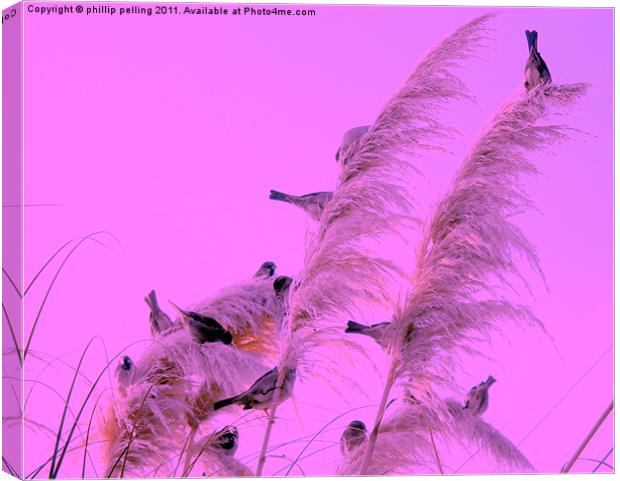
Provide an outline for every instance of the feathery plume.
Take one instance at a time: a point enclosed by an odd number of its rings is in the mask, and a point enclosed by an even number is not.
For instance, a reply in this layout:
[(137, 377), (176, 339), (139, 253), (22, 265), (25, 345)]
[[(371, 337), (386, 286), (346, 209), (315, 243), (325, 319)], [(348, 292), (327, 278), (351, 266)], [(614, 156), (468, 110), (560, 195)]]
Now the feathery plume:
[(147, 476), (149, 470), (163, 459), (172, 459), (171, 452), (182, 440), (195, 433), (202, 422), (212, 415), (212, 405), (218, 398), (235, 394), (240, 384), (248, 383), (265, 369), (260, 360), (260, 355), (220, 343), (198, 344), (183, 330), (179, 330), (153, 342), (136, 365), (137, 371), (130, 385), (125, 387), (126, 395), (107, 406), (102, 417), (100, 429), (107, 477), (118, 477), (122, 472), (136, 476)]
[(287, 299), (275, 294), (273, 284), (274, 278), (258, 277), (223, 288), (211, 297), (193, 306), (191, 310), (215, 319), (233, 334), (233, 344), (243, 351), (261, 354), (266, 362), (270, 359), (274, 361), (277, 354), (277, 348), (272, 341), (280, 329), (285, 312)]
[[(334, 319), (357, 318), (364, 305), (391, 305), (393, 301), (388, 288), (389, 282), (401, 273), (395, 265), (369, 251), (368, 241), (377, 241), (388, 235), (402, 235), (405, 228), (411, 227), (411, 187), (406, 181), (414, 169), (412, 160), (428, 150), (441, 149), (440, 144), (452, 131), (438, 121), (437, 112), (449, 101), (469, 97), (468, 91), (452, 70), (469, 58), (486, 34), (486, 24), (492, 15), (484, 15), (462, 27), (424, 58), (399, 92), (388, 102), (367, 134), (351, 145), (341, 156), (344, 160), (339, 184), (322, 214), (316, 231), (311, 233), (306, 250), (303, 269), (298, 281), (291, 293), (289, 314), (285, 319), (282, 342), (280, 368), (297, 368), (325, 380), (338, 375), (338, 368), (319, 356), (312, 356), (319, 348), (334, 347), (341, 353), (354, 352), (358, 347), (344, 333), (341, 325), (335, 324)], [(275, 402), (270, 417), (256, 474), (261, 475), (275, 411)], [(274, 399), (280, 394), (276, 389)]]
[[(423, 234), (417, 254), (417, 265), (412, 287), (402, 302), (395, 308), (393, 337), (390, 348), (392, 361), (382, 400), (383, 407), (392, 386), (397, 382), (413, 393), (433, 392), (433, 387), (442, 386), (454, 389), (453, 368), (458, 353), (478, 353), (471, 345), (499, 328), (499, 322), (512, 321), (521, 325), (545, 328), (527, 306), (511, 302), (502, 293), (503, 288), (515, 289), (513, 279), (515, 275), (528, 288), (528, 283), (518, 269), (514, 254), (520, 253), (542, 277), (536, 251), (518, 227), (510, 220), (512, 216), (532, 208), (533, 204), (522, 187), (521, 177), (539, 172), (529, 156), (534, 152), (547, 150), (551, 145), (569, 138), (570, 129), (563, 125), (543, 123), (557, 108), (561, 110), (570, 106), (586, 91), (584, 84), (539, 87), (509, 102), (502, 108), (479, 139), (459, 170), (450, 189), (437, 206)], [(364, 468), (369, 465), (382, 414), (380, 407), (369, 442)], [(436, 407), (437, 413), (445, 417), (446, 408), (437, 397), (432, 395), (421, 398)]]
[(251, 476), (252, 474), (248, 467), (234, 456), (237, 447), (231, 449), (227, 446), (221, 447), (221, 441), (218, 437), (222, 431), (214, 431), (206, 435), (194, 445), (197, 447), (191, 455), (192, 461), (187, 470), (183, 473), (183, 477), (191, 476), (195, 466), (201, 469), (196, 472), (205, 477), (240, 477)]
[(461, 404), (454, 400), (450, 399), (445, 401), (448, 410), (454, 422), (454, 426), (456, 433), (456, 438), (461, 444), (465, 445), (469, 442), (473, 442), (490, 455), (499, 463), (500, 467), (509, 471), (516, 470), (534, 472), (534, 467), (515, 445), (490, 424), (486, 422), (479, 416), (475, 415), (468, 411), (463, 409)]
[[(398, 474), (411, 474), (412, 470), (426, 473), (438, 471), (430, 428), (438, 423), (437, 416), (433, 411), (418, 403), (404, 402), (380, 425), (376, 445), (371, 462), (365, 469), (365, 473), (373, 475)], [(355, 475), (359, 473), (363, 464), (368, 441), (358, 447), (345, 458), (338, 469), (338, 475)]]

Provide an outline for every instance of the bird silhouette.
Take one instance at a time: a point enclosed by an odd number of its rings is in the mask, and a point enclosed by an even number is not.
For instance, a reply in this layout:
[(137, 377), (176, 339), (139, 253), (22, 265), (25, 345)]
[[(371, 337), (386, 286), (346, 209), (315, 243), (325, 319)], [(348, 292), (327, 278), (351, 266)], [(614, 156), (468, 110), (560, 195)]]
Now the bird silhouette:
[(340, 439), (340, 450), (342, 455), (346, 457), (357, 447), (363, 444), (367, 438), (367, 433), (365, 424), (361, 421), (354, 419), (346, 428), (343, 432)]
[[(244, 410), (251, 409), (261, 409), (266, 410), (271, 407), (274, 393), (277, 387), (278, 373), (278, 368), (275, 367), (256, 380), (249, 389), (236, 396), (216, 402), (213, 406), (214, 411), (216, 411), (230, 405), (237, 404), (242, 405)], [(278, 405), (288, 399), (291, 395), (296, 376), (296, 369), (286, 368), (285, 376), (278, 402)]]
[(173, 325), (173, 321), (171, 319), (160, 307), (158, 303), (155, 290), (151, 290), (145, 297), (144, 299), (150, 310), (149, 318), (151, 333), (154, 336), (159, 335), (170, 329)]
[(267, 278), (271, 277), (275, 274), (276, 268), (276, 263), (269, 261), (267, 261), (262, 264), (258, 270), (254, 275), (255, 278)]
[(175, 304), (171, 302), (172, 305), (182, 314), (185, 326), (194, 340), (201, 344), (208, 343), (221, 342), (227, 345), (231, 344), (233, 340), (232, 334), (228, 331), (215, 319), (207, 316), (202, 315), (196, 312), (183, 310)]
[(528, 44), (529, 55), (525, 67), (525, 80), (524, 85), (527, 90), (530, 90), (540, 84), (547, 84), (551, 82), (551, 74), (538, 49), (537, 43), (538, 41), (538, 32), (526, 30), (525, 32)]
[(488, 409), (489, 399), (488, 391), (491, 385), (495, 383), (496, 379), (490, 375), (486, 380), (471, 388), (467, 395), (463, 409), (471, 412), (476, 415), (480, 416)]
[(328, 202), (332, 199), (333, 193), (331, 192), (318, 192), (297, 196), (284, 193), (271, 189), (269, 198), (275, 200), (286, 202), (304, 210), (313, 220), (318, 221)]

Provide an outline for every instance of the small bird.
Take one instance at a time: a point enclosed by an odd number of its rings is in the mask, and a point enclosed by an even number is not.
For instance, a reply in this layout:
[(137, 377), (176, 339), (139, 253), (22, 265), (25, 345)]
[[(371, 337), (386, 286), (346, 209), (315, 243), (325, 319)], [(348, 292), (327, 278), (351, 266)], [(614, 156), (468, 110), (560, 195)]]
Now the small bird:
[(276, 321), (276, 331), (279, 332), (288, 313), (290, 306), (289, 294), (293, 279), (287, 276), (278, 276), (273, 283), (273, 287), (275, 295), (274, 298), (275, 301), (273, 305), (274, 320)]
[[(266, 410), (270, 408), (272, 404), (273, 395), (276, 388), (278, 377), (278, 368), (276, 367), (271, 370), (256, 380), (249, 389), (236, 396), (216, 402), (213, 406), (214, 412), (229, 405), (238, 404), (242, 406), (244, 410), (251, 409), (259, 409)], [(290, 398), (296, 377), (296, 369), (285, 368), (286, 372), (278, 403), (279, 404)]]
[(304, 210), (313, 220), (318, 221), (327, 204), (332, 198), (334, 192), (318, 192), (297, 196), (287, 194), (271, 189), (269, 198), (275, 200), (286, 202), (296, 206)]
[(254, 278), (268, 278), (272, 277), (275, 273), (276, 269), (276, 263), (268, 261), (262, 264), (258, 270), (254, 275)]
[(276, 294), (286, 298), (286, 294), (287, 295), (293, 280), (291, 277), (285, 276), (278, 276), (273, 283), (273, 287)]
[(210, 446), (212, 449), (227, 456), (234, 456), (238, 448), (239, 434), (238, 429), (234, 426), (230, 426), (230, 425), (213, 434)]
[(484, 381), (470, 389), (467, 395), (463, 409), (467, 410), (478, 416), (482, 415), (487, 410), (489, 401), (488, 391), (491, 385), (495, 383), (496, 379), (490, 374), (486, 381)]
[(350, 159), (352, 154), (364, 135), (369, 131), (371, 126), (362, 126), (351, 128), (344, 133), (343, 139), (341, 145), (337, 151), (335, 157), (337, 162), (339, 162), (344, 167)]
[(355, 333), (368, 336), (372, 338), (384, 349), (388, 349), (391, 337), (391, 322), (384, 322), (375, 324), (368, 326), (349, 320), (344, 333)]
[(170, 303), (182, 314), (185, 325), (194, 340), (200, 344), (217, 342), (221, 342), (227, 345), (231, 344), (233, 339), (232, 334), (228, 331), (216, 320), (192, 311), (185, 311), (172, 302)]
[(528, 44), (529, 55), (525, 67), (525, 80), (524, 85), (527, 90), (530, 90), (540, 84), (547, 84), (551, 82), (551, 75), (549, 70), (540, 53), (537, 48), (538, 32), (526, 30), (525, 32)]
[(115, 371), (116, 379), (118, 388), (120, 393), (122, 397), (125, 397), (128, 387), (132, 382), (136, 371), (136, 367), (131, 358), (126, 355), (122, 357), (120, 362)]
[(340, 450), (342, 455), (346, 457), (357, 447), (363, 444), (367, 438), (367, 433), (365, 424), (361, 421), (353, 420), (343, 432), (340, 439)]
[(144, 299), (150, 310), (149, 317), (151, 333), (154, 337), (173, 327), (173, 323), (169, 316), (161, 309), (158, 303), (155, 291), (151, 290)]

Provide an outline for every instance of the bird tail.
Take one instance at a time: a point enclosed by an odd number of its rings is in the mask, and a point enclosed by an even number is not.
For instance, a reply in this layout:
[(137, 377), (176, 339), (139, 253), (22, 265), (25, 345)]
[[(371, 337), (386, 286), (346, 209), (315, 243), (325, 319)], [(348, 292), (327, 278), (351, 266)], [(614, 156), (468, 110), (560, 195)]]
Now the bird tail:
[(275, 200), (283, 201), (286, 202), (290, 203), (292, 200), (292, 196), (289, 195), (275, 190), (271, 190), (269, 198)]
[(347, 321), (347, 326), (345, 330), (345, 333), (358, 333), (365, 334), (365, 332), (368, 328), (368, 326), (361, 324), (351, 320)]
[(160, 310), (155, 291), (151, 290), (145, 297), (144, 299), (146, 303), (149, 307), (152, 312), (156, 312)]
[(526, 30), (526, 36), (528, 44), (528, 50), (531, 51), (533, 47), (535, 52), (536, 50), (537, 52), (537, 44), (538, 32), (534, 30), (532, 31)]
[(233, 404), (239, 400), (241, 396), (236, 396), (229, 398), (215, 402), (213, 405), (213, 410), (216, 411), (220, 409)]
[(491, 375), (489, 375), (487, 381), (486, 379), (486, 384), (489, 386), (496, 382), (497, 380)]

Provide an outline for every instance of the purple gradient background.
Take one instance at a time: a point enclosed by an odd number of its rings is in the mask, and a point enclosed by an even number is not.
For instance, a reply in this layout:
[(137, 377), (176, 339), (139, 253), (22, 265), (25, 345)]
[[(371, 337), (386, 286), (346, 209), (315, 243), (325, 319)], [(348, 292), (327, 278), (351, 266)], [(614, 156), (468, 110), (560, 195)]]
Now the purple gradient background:
[[(85, 344), (96, 334), (105, 342), (108, 356), (149, 334), (144, 295), (150, 288), (182, 305), (197, 302), (220, 287), (250, 275), (263, 260), (275, 260), (281, 273), (295, 274), (301, 266), (306, 219), (294, 208), (267, 200), (269, 188), (299, 193), (333, 188), (337, 176), (334, 155), (344, 129), (372, 122), (382, 105), (398, 90), (424, 52), (459, 26), (489, 9), (457, 8), (315, 6), (316, 17), (173, 17), (44, 16), (25, 14), (25, 203), (56, 203), (62, 206), (29, 208), (25, 214), (25, 278), (28, 282), (53, 251), (69, 239), (101, 229), (114, 233), (122, 246), (109, 251), (94, 243), (85, 243), (64, 269), (45, 308), (31, 348), (76, 366)], [(556, 155), (539, 159), (544, 177), (526, 182), (541, 213), (529, 213), (518, 221), (538, 249), (550, 289), (547, 293), (534, 278), (535, 298), (527, 298), (554, 338), (558, 351), (538, 334), (507, 329), (510, 342), (497, 338), (486, 352), (497, 361), (469, 360), (460, 379), (464, 391), (491, 373), (498, 379), (486, 418), (517, 444), (613, 342), (612, 285), (613, 100), (612, 79), (613, 12), (609, 9), (499, 9), (494, 40), (481, 61), (472, 63), (461, 73), (479, 103), (455, 105), (448, 118), (464, 133), (452, 146), (453, 155), (420, 160), (419, 215), (424, 218), (447, 185), (479, 129), (505, 100), (519, 91), (526, 54), (525, 27), (540, 31), (539, 46), (556, 82), (588, 81), (594, 88), (573, 115), (563, 119), (593, 136), (555, 149)], [(540, 472), (558, 472), (613, 397), (613, 358), (611, 351), (520, 446)], [(300, 382), (295, 396), (306, 421), (300, 426), (292, 403), (283, 407), (273, 443), (316, 430), (348, 407), (330, 391), (320, 392)], [(35, 420), (56, 429), (63, 404), (48, 388), (37, 386), (27, 408)], [(39, 379), (66, 393), (71, 372), (62, 366), (46, 368), (34, 361), (24, 377)], [(52, 442), (48, 435), (26, 430), (26, 471), (50, 454)], [(582, 456), (600, 459), (613, 445), (613, 424), (610, 416)], [(340, 454), (335, 446), (302, 462), (307, 472), (330, 473)], [(241, 457), (257, 449), (262, 423), (242, 432)], [(33, 300), (26, 308), (26, 333), (50, 278), (48, 274), (31, 294)], [(86, 371), (92, 378), (106, 360), (99, 340), (86, 360)], [(367, 380), (371, 403), (379, 400), (379, 380)], [(489, 471), (484, 462), (473, 462), (461, 472)], [(273, 458), (266, 467), (269, 475), (287, 462)], [(354, 415), (370, 424), (375, 412), (363, 409)], [(595, 464), (580, 460), (574, 470), (591, 471)], [(303, 443), (283, 451), (288, 456), (298, 455)], [(352, 405), (370, 404), (367, 399), (351, 399)], [(64, 474), (77, 473), (79, 459)], [(127, 351), (138, 358), (141, 344)], [(323, 437), (337, 441), (339, 430)]]

